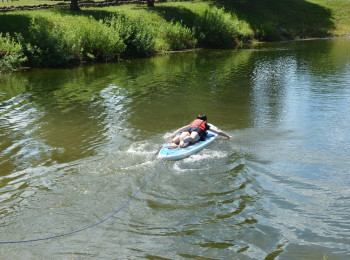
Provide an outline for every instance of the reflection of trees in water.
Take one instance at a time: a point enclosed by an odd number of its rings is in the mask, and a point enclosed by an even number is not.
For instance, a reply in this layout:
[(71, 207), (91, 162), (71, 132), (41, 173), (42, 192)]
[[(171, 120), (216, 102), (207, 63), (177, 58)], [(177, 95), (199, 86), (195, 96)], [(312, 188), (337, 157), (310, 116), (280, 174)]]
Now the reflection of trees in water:
[[(314, 93), (339, 91), (340, 95), (345, 88), (333, 76), (349, 68), (349, 40), (329, 40), (271, 44), (242, 50), (207, 51), (207, 50), (154, 57), (149, 59), (138, 59), (118, 64), (103, 64), (79, 68), (56, 70), (36, 70), (0, 77), (0, 89), (1, 151), (5, 150), (21, 139), (32, 138), (33, 143), (25, 142), (19, 145), (19, 150), (28, 151), (37, 144), (40, 156), (49, 161), (68, 161), (93, 154), (97, 148), (113, 136), (121, 135), (133, 139), (147, 139), (155, 134), (169, 132), (189, 122), (199, 113), (205, 112), (208, 116), (209, 121), (224, 129), (249, 127), (253, 124), (260, 125), (267, 123), (278, 124), (297, 103), (291, 103), (295, 90), (291, 91), (291, 86), (310, 80), (309, 75), (321, 81), (323, 77), (331, 77), (334, 84), (318, 86), (307, 84)], [(15, 167), (16, 163), (24, 167), (24, 162), (7, 160), (7, 168)], [(10, 115), (22, 120), (13, 120), (11, 125), (8, 119)]]
[(304, 113), (300, 106), (301, 101), (297, 99), (306, 99), (306, 94), (311, 98), (316, 94), (325, 94), (329, 93), (333, 96), (335, 90), (341, 94), (346, 90), (341, 82), (338, 82), (337, 75), (346, 74), (349, 66), (349, 45), (350, 41), (342, 39), (324, 40), (298, 42), (281, 43), (271, 44), (272, 48), (267, 49), (263, 49), (255, 54), (255, 68), (254, 72), (252, 94), (253, 98), (252, 103), (252, 116), (256, 125), (262, 125), (269, 123), (278, 124), (281, 120), (288, 121), (290, 117), (301, 116), (296, 113)]
[[(249, 71), (249, 59), (252, 52), (246, 51), (200, 51), (192, 53), (181, 53), (168, 56), (151, 58), (152, 66), (140, 65), (144, 72), (134, 76), (136, 84), (133, 84), (132, 97), (139, 101), (132, 104), (134, 115), (128, 119), (135, 128), (148, 129), (151, 133), (155, 127), (169, 131), (189, 122), (199, 113), (207, 113), (210, 122), (214, 121), (231, 125), (233, 121), (246, 117), (247, 113), (246, 104), (249, 104), (246, 84), (249, 79), (246, 72)], [(238, 104), (245, 104), (243, 110)], [(239, 114), (234, 110), (239, 108)], [(239, 120), (243, 123), (246, 120)], [(147, 122), (148, 127), (144, 125)]]
[(252, 91), (252, 120), (257, 127), (269, 123), (278, 124), (279, 121), (283, 119), (285, 108), (285, 99), (288, 94), (287, 90), (288, 86), (295, 76), (296, 70), (296, 62), (294, 57), (289, 53), (276, 51), (269, 53), (265, 53), (264, 57), (255, 60), (255, 67), (252, 79), (253, 84)]
[(2, 77), (0, 83), (1, 90), (0, 103), (2, 110), (0, 115), (1, 131), (0, 139), (2, 156), (1, 168), (6, 172), (10, 172), (15, 169), (20, 169), (44, 163), (48, 165), (54, 162), (68, 162), (93, 154), (95, 149), (104, 138), (103, 134), (104, 128), (103, 120), (105, 112), (94, 101), (94, 96), (104, 87), (104, 83), (98, 88), (91, 83), (91, 77), (95, 77), (96, 73), (91, 73), (90, 68), (85, 69), (61, 70), (35, 70), (28, 72), (14, 74), (7, 78)]
[(313, 75), (320, 77), (330, 76), (333, 74), (338, 74), (340, 70), (347, 74), (347, 67), (350, 61), (350, 39), (331, 39), (329, 40), (325, 40), (309, 41), (302, 43), (298, 45), (298, 41), (291, 46), (297, 50), (298, 59), (303, 58), (303, 61)]

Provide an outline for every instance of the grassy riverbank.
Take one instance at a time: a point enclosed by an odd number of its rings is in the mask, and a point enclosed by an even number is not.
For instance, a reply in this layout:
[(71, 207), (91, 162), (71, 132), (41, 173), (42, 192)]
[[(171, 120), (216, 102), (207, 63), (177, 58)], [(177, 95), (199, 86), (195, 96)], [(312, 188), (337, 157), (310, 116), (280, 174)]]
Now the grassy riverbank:
[(224, 0), (215, 2), (205, 2), (201, 1), (185, 2), (157, 3), (155, 8), (148, 8), (144, 5), (127, 5), (96, 8), (83, 8), (81, 12), (73, 13), (63, 8), (29, 11), (17, 11), (0, 14), (0, 30), (3, 34), (0, 40), (0, 71), (9, 71), (16, 70), (25, 63), (29, 66), (46, 67), (68, 66), (82, 62), (103, 61), (114, 61), (120, 59), (149, 56), (162, 52), (198, 48), (234, 48), (235, 46), (256, 41), (271, 41), (343, 35), (350, 33), (350, 2), (346, 0), (331, 1), (323, 0), (268, 0), (233, 1)]

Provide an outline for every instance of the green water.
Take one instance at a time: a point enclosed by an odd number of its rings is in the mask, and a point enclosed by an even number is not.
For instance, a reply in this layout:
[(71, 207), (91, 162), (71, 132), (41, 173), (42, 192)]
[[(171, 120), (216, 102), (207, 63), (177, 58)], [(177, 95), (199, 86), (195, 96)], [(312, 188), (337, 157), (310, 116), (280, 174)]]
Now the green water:
[(344, 39), (310, 41), (267, 44), (239, 50), (199, 51), (168, 55), (116, 64), (106, 64), (59, 70), (33, 70), (0, 77), (0, 242), (38, 239), (68, 233), (94, 224), (108, 217), (125, 204), (162, 163), (155, 155), (170, 133), (193, 120), (198, 113), (207, 113), (208, 121), (233, 136), (231, 140), (220, 138), (204, 150), (183, 160), (166, 162), (157, 174), (126, 207), (106, 221), (87, 230), (65, 237), (35, 242), (8, 244), (0, 244), (0, 259), (321, 259), (326, 255), (331, 259), (347, 259), (350, 254), (350, 155), (350, 40)]

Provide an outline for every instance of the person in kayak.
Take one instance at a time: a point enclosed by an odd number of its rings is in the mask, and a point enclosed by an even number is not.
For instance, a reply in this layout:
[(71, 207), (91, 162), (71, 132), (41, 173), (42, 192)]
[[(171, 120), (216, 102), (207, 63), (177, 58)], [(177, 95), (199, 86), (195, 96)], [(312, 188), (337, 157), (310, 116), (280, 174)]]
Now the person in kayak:
[[(217, 134), (228, 138), (230, 140), (231, 136), (220, 130), (215, 129), (211, 128), (211, 126), (207, 124), (207, 116), (204, 114), (199, 114), (195, 120), (191, 122), (192, 123), (188, 125), (181, 128), (173, 133), (170, 137), (171, 138), (170, 143), (173, 148), (177, 148), (180, 144), (180, 147), (184, 147), (190, 144), (196, 143), (200, 140), (205, 140), (205, 137), (207, 133), (207, 129)], [(177, 134), (182, 133), (179, 135)]]

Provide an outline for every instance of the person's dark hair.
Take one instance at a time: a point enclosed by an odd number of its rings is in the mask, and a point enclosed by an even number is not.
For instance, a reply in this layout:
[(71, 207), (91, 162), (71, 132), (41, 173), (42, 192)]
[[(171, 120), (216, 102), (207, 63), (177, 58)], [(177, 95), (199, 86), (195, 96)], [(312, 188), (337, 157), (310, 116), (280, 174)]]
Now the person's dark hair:
[(204, 120), (202, 121), (207, 121), (207, 116), (204, 114), (199, 114), (197, 117), (197, 119)]

